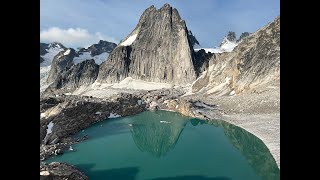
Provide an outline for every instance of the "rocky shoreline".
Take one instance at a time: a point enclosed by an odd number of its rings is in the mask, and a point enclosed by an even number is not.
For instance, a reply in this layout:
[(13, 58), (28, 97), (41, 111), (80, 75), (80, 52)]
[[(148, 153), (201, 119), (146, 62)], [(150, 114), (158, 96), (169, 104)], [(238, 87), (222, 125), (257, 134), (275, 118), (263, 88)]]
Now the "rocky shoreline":
[[(268, 121), (261, 121), (261, 117), (257, 115), (242, 115), (239, 113), (235, 114), (231, 114), (217, 105), (205, 102), (199, 97), (195, 96), (182, 96), (185, 92), (181, 89), (177, 88), (175, 89), (165, 89), (161, 90), (145, 91), (138, 93), (131, 94), (125, 93), (116, 94), (107, 99), (83, 96), (69, 96), (63, 95), (56, 97), (50, 97), (42, 98), (40, 102), (40, 111), (41, 115), (40, 122), (40, 160), (42, 161), (52, 156), (60, 154), (69, 149), (71, 145), (89, 137), (84, 137), (77, 139), (72, 139), (72, 135), (98, 122), (116, 115), (125, 116), (133, 115), (144, 111), (150, 109), (154, 110), (158, 109), (167, 110), (178, 112), (184, 115), (206, 120), (213, 119), (220, 119), (240, 127), (248, 131), (256, 136), (264, 142), (271, 152), (276, 161), (280, 169), (280, 158), (279, 128), (267, 128), (279, 125), (279, 123), (268, 123)], [(48, 126), (50, 122), (54, 124), (51, 129), (51, 133), (48, 133)], [(268, 119), (269, 115), (263, 118)], [(260, 130), (263, 126), (264, 130)], [(252, 122), (251, 125), (247, 122)], [(275, 121), (274, 118), (270, 120)], [(273, 136), (268, 135), (273, 134)]]
[(65, 163), (55, 162), (49, 163), (51, 164), (40, 163), (40, 180), (63, 180), (67, 179), (78, 180), (88, 180), (89, 178), (82, 172), (73, 166)]

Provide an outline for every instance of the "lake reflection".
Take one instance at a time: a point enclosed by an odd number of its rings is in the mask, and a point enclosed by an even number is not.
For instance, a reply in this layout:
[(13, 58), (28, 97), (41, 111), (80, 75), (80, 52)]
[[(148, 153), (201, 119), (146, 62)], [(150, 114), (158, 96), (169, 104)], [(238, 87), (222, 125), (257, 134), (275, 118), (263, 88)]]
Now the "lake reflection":
[(78, 136), (89, 135), (89, 139), (74, 146), (75, 152), (65, 154), (49, 160), (49, 162), (56, 161), (68, 162), (78, 167), (88, 174), (90, 179), (104, 179), (107, 177), (116, 177), (116, 179), (249, 179), (280, 179), (280, 172), (272, 156), (267, 148), (261, 140), (244, 130), (228, 123), (216, 120), (208, 121), (201, 120), (184, 116), (177, 113), (164, 111), (147, 111), (134, 116), (113, 119), (104, 121), (93, 126), (78, 134)]

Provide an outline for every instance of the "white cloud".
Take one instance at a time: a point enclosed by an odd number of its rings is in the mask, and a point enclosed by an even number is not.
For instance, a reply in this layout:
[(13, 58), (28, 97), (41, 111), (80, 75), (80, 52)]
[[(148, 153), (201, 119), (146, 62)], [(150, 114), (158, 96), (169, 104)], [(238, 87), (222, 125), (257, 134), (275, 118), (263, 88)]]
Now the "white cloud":
[(80, 47), (87, 47), (93, 44), (98, 42), (100, 40), (105, 40), (113, 42), (118, 43), (114, 38), (109, 38), (111, 37), (106, 36), (99, 32), (93, 33), (95, 34), (89, 33), (87, 29), (77, 28), (62, 29), (58, 27), (51, 27), (51, 28), (44, 30), (43, 29), (40, 33), (40, 41), (43, 42), (59, 42), (66, 46), (67, 47), (75, 47), (73, 48)]

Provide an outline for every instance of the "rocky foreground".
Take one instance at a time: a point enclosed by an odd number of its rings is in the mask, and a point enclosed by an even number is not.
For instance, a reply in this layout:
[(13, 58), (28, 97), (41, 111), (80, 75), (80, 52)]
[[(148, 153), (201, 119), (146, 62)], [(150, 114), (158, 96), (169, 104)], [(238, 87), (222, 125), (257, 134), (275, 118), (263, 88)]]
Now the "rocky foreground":
[[(218, 99), (213, 99), (209, 96), (198, 95), (184, 96), (185, 91), (179, 87), (175, 89), (168, 89), (148, 91), (143, 91), (132, 93), (123, 93), (115, 94), (108, 98), (99, 98), (84, 96), (63, 95), (56, 97), (47, 97), (40, 100), (40, 111), (41, 115), (40, 124), (40, 160), (44, 160), (55, 155), (60, 154), (69, 149), (71, 145), (86, 139), (87, 137), (76, 139), (71, 138), (72, 135), (100, 121), (110, 118), (120, 116), (128, 116), (136, 114), (149, 109), (155, 110), (160, 109), (176, 111), (185, 115), (202, 119), (221, 119), (244, 128), (258, 137), (267, 145), (280, 168), (280, 153), (279, 114), (277, 114), (279, 106), (273, 98), (269, 98), (270, 102), (257, 103), (258, 99), (254, 96), (258, 95), (254, 93), (245, 95), (246, 98), (251, 98), (260, 107), (253, 111), (254, 107), (242, 102), (240, 97), (233, 97), (235, 102), (232, 107), (229, 103), (231, 97), (226, 97)], [(278, 93), (273, 90), (261, 94)], [(48, 132), (50, 123), (52, 123), (51, 132)], [(213, 104), (214, 100), (219, 103)], [(258, 97), (262, 97), (260, 92)], [(245, 101), (247, 104), (251, 101)]]
[(82, 172), (77, 169), (73, 166), (65, 163), (53, 162), (54, 163), (46, 164), (40, 163), (40, 180), (64, 180), (68, 179), (73, 180), (88, 180), (89, 178)]
[[(48, 87), (41, 93), (40, 108), (40, 162), (54, 155), (60, 154), (69, 149), (71, 145), (91, 137), (83, 137), (73, 140), (72, 135), (98, 122), (109, 118), (133, 115), (149, 109), (153, 110), (162, 109), (178, 112), (185, 115), (202, 119), (221, 119), (243, 128), (260, 138), (268, 147), (280, 168), (280, 22), (280, 16), (254, 33), (248, 34), (239, 41), (233, 51), (220, 53), (206, 53), (205, 50), (194, 51), (193, 47), (194, 43), (184, 20), (182, 20), (177, 10), (166, 3), (162, 8), (158, 9), (152, 6), (143, 13), (135, 29), (117, 45), (108, 43), (108, 47), (98, 45), (105, 48), (98, 51), (110, 54), (107, 59), (100, 64), (93, 60), (87, 59), (79, 63), (80, 56), (75, 50), (63, 48), (52, 60), (51, 68), (49, 72), (45, 68), (43, 75)], [(73, 174), (79, 174), (79, 171), (64, 164), (40, 165), (40, 178), (58, 179), (68, 178), (68, 176), (56, 176), (50, 169), (51, 165), (57, 169), (66, 169)], [(132, 90), (123, 82), (128, 78), (149, 82), (144, 88)], [(167, 83), (172, 84), (172, 88), (157, 90), (141, 90), (149, 87), (151, 83)], [(81, 51), (95, 55), (97, 47)], [(44, 63), (48, 61), (43, 55), (39, 62)], [(122, 85), (119, 89), (110, 84)]]

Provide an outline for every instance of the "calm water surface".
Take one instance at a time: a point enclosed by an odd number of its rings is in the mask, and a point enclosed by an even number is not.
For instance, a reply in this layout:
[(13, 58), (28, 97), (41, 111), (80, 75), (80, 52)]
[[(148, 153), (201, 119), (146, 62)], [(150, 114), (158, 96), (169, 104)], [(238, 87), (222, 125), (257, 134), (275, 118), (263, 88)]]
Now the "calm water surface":
[(275, 161), (267, 148), (261, 140), (244, 130), (228, 123), (220, 121), (205, 121), (184, 116), (177, 113), (164, 111), (147, 111), (137, 115), (107, 120), (97, 124), (77, 134), (76, 136), (88, 135), (89, 139), (73, 146), (74, 151), (65, 153), (48, 160), (47, 162), (59, 161), (60, 162), (66, 162), (76, 166), (88, 175), (91, 180), (114, 179), (118, 180), (127, 179), (138, 180), (146, 179), (167, 180), (171, 179), (176, 180), (231, 180), (280, 179), (280, 171), (277, 166)]

